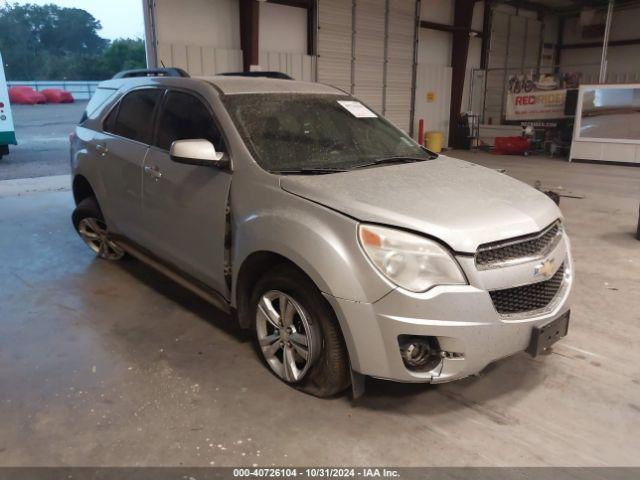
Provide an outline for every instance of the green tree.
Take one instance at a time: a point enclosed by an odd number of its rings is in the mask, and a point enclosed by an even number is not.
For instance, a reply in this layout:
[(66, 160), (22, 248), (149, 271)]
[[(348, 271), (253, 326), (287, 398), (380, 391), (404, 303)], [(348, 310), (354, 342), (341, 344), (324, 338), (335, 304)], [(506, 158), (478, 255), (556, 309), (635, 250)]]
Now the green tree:
[(6, 77), (11, 80), (98, 80), (111, 77), (119, 70), (131, 68), (143, 68), (145, 64), (144, 42), (140, 39), (119, 39), (112, 42), (102, 38), (97, 34), (101, 27), (100, 22), (84, 10), (75, 8), (62, 8), (52, 4), (42, 5), (27, 4), (23, 5), (5, 3), (0, 9), (0, 51), (3, 55)]
[(73, 55), (93, 55), (100, 52), (106, 48), (108, 41), (100, 37), (97, 32), (102, 28), (100, 22), (85, 10), (74, 8), (61, 8), (54, 5), (44, 5), (42, 13), (42, 25), (39, 35), (40, 42), (44, 49), (52, 54)]
[(102, 56), (103, 67), (107, 75), (111, 76), (119, 71), (128, 69), (145, 68), (146, 63), (145, 45), (143, 39), (116, 39), (107, 47)]
[(15, 78), (31, 79), (31, 73), (37, 70), (38, 63), (36, 59), (39, 49), (39, 43), (31, 21), (27, 21), (27, 8), (7, 5), (0, 7), (0, 52), (2, 52), (5, 65), (5, 72), (8, 79)]

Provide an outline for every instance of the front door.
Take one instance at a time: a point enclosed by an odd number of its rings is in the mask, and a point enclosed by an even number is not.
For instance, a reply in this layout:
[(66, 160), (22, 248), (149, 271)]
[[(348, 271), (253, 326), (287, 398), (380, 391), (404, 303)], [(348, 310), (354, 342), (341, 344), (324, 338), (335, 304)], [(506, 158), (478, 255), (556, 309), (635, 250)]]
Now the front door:
[(229, 294), (224, 275), (225, 257), (226, 210), (231, 180), (231, 172), (213, 167), (187, 165), (174, 162), (170, 159), (169, 150), (173, 141), (187, 139), (207, 139), (215, 145), (217, 151), (224, 151), (223, 140), (210, 109), (203, 100), (189, 93), (178, 91), (167, 91), (158, 118), (155, 140), (144, 161), (142, 210), (146, 229), (143, 245), (174, 266), (210, 286), (227, 298)]

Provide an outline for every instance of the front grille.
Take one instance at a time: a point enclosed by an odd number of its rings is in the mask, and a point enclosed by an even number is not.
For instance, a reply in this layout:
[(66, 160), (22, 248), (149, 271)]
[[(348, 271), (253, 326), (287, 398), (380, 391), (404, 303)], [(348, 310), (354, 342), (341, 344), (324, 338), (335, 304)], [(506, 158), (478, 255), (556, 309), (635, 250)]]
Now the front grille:
[(481, 245), (478, 249), (475, 258), (476, 267), (480, 270), (495, 268), (509, 264), (530, 261), (544, 256), (552, 250), (557, 244), (561, 238), (562, 230), (560, 222), (557, 221), (538, 233), (510, 240)]
[(499, 290), (495, 290), (489, 292), (495, 308), (498, 313), (502, 315), (510, 315), (539, 310), (544, 309), (551, 303), (562, 286), (564, 274), (564, 262), (554, 275), (548, 280), (523, 286)]

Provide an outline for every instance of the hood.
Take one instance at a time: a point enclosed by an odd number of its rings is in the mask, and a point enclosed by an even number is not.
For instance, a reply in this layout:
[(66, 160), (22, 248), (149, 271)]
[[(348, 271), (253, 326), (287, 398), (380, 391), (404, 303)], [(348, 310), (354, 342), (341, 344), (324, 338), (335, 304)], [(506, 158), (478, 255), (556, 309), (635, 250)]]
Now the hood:
[(284, 190), (355, 218), (361, 221), (401, 227), (439, 238), (457, 252), (474, 253), (479, 245), (540, 231), (562, 215), (554, 202), (544, 194), (525, 184), (502, 173), (468, 162), (441, 156), (437, 160), (360, 169), (342, 173), (308, 176), (281, 176), (281, 186)]

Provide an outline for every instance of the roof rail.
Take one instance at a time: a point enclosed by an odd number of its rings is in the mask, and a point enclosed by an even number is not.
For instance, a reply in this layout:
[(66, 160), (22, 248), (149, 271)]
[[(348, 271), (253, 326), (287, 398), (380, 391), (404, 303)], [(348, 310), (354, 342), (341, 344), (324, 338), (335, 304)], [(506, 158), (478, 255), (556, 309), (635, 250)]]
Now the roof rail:
[(178, 68), (148, 68), (146, 69), (139, 69), (125, 70), (117, 73), (111, 78), (116, 79), (142, 77), (191, 77), (185, 70)]
[(287, 74), (281, 72), (275, 71), (252, 71), (248, 72), (230, 72), (218, 74), (224, 76), (233, 76), (256, 77), (282, 79), (293, 80), (293, 78)]

